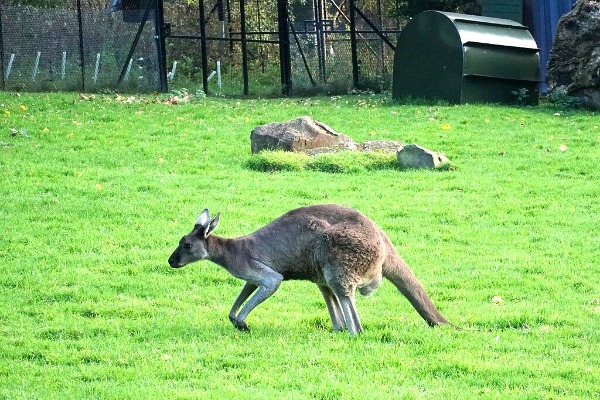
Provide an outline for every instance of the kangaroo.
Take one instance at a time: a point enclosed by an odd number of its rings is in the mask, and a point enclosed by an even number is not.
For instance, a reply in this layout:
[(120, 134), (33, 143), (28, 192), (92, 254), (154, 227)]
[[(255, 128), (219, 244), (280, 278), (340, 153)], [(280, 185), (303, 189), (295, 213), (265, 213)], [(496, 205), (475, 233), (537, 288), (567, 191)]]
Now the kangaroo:
[(332, 321), (334, 331), (348, 330), (351, 335), (362, 333), (363, 329), (355, 305), (355, 293), (357, 289), (363, 295), (370, 295), (381, 285), (383, 276), (392, 282), (430, 326), (448, 324), (426, 293), (423, 287), (397, 252), (386, 234), (372, 221), (360, 212), (351, 208), (332, 204), (306, 206), (289, 211), (252, 234), (231, 239), (211, 235), (219, 223), (219, 212), (212, 219), (207, 208), (201, 213), (192, 231), (181, 239), (178, 246), (168, 260), (171, 267), (178, 268), (199, 260), (207, 259), (221, 266), (234, 276), (246, 282), (229, 313), (229, 319), (237, 329), (244, 331), (249, 330), (246, 319), (251, 311), (275, 292), (283, 280), (308, 280), (316, 283), (323, 296)]

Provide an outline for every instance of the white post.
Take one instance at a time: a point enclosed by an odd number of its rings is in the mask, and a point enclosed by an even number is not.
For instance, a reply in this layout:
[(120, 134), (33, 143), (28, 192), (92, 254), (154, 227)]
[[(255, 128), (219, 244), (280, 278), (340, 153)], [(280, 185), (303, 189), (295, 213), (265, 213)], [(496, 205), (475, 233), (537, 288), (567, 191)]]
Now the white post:
[(220, 92), (222, 88), (221, 65), (221, 63), (219, 59), (217, 62), (217, 82), (219, 89)]
[(128, 64), (124, 78), (125, 81), (128, 81), (130, 72), (131, 70), (133, 59), (130, 59)]
[(100, 61), (100, 53), (97, 53), (96, 60), (94, 77), (93, 78), (94, 84), (98, 83), (97, 82), (99, 69)]
[(5, 72), (5, 79), (8, 79), (12, 68), (12, 64), (13, 64), (15, 58), (15, 54), (13, 53), (12, 53), (9, 60), (6, 71)]
[(174, 79), (176, 71), (177, 65), (177, 61), (174, 61), (173, 64), (171, 72), (168, 75), (169, 79), (172, 80)]
[(42, 52), (38, 51), (36, 56), (36, 60), (35, 62), (33, 71), (32, 76), (32, 80), (34, 81), (36, 80), (36, 76), (38, 72), (40, 57), (41, 59), (41, 53)]
[(67, 55), (66, 51), (63, 51), (62, 56), (62, 65), (61, 76), (62, 80), (64, 80), (66, 75), (66, 65)]

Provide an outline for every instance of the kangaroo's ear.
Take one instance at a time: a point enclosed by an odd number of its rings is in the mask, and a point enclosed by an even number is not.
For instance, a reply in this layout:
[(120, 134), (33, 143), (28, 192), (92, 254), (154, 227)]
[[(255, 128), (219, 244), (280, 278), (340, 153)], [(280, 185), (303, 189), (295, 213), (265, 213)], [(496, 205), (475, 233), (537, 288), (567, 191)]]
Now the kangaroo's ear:
[(205, 209), (200, 215), (197, 220), (195, 224), (196, 226), (200, 226), (205, 228), (207, 227), (210, 220), (209, 214), (209, 210), (207, 209)]
[(210, 221), (210, 222), (205, 232), (205, 238), (213, 232), (216, 228), (218, 224), (219, 220), (220, 213), (217, 213)]

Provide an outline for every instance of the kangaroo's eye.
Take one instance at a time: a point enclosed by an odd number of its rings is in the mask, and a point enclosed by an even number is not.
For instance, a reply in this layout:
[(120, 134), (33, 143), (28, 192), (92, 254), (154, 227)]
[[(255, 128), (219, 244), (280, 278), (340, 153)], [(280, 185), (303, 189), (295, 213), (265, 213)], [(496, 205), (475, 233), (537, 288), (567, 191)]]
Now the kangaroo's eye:
[(192, 247), (192, 244), (190, 243), (186, 243), (185, 245), (184, 243), (184, 248), (189, 249), (193, 248)]

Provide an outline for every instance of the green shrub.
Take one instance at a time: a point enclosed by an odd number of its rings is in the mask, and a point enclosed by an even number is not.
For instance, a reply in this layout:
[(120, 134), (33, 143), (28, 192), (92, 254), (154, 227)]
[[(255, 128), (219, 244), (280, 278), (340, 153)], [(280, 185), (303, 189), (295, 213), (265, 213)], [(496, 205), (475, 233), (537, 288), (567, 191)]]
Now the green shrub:
[(376, 152), (366, 153), (358, 152), (345, 151), (336, 153), (328, 153), (317, 155), (308, 162), (307, 169), (333, 173), (355, 173), (373, 170), (396, 168), (396, 157), (394, 153)]
[(569, 109), (579, 108), (583, 106), (583, 102), (579, 97), (569, 95), (567, 89), (563, 87), (558, 87), (552, 91), (548, 93), (547, 98), (549, 101), (555, 104), (559, 107)]
[(347, 172), (352, 169), (355, 170), (357, 166), (351, 157), (349, 152), (341, 152), (339, 153), (327, 153), (318, 155), (312, 158), (307, 165), (308, 169), (324, 172), (335, 173), (340, 173)]
[(310, 157), (304, 153), (279, 151), (264, 151), (252, 156), (246, 165), (252, 170), (264, 172), (287, 171), (300, 171), (305, 169)]
[(262, 151), (250, 159), (247, 163), (247, 167), (252, 170), (264, 172), (287, 171), (300, 171), (305, 169), (331, 173), (357, 173), (366, 171), (397, 168), (396, 161), (396, 155), (393, 153), (379, 152), (372, 152), (368, 153), (347, 151), (319, 154), (313, 157), (311, 157), (304, 153), (296, 152), (274, 151)]

